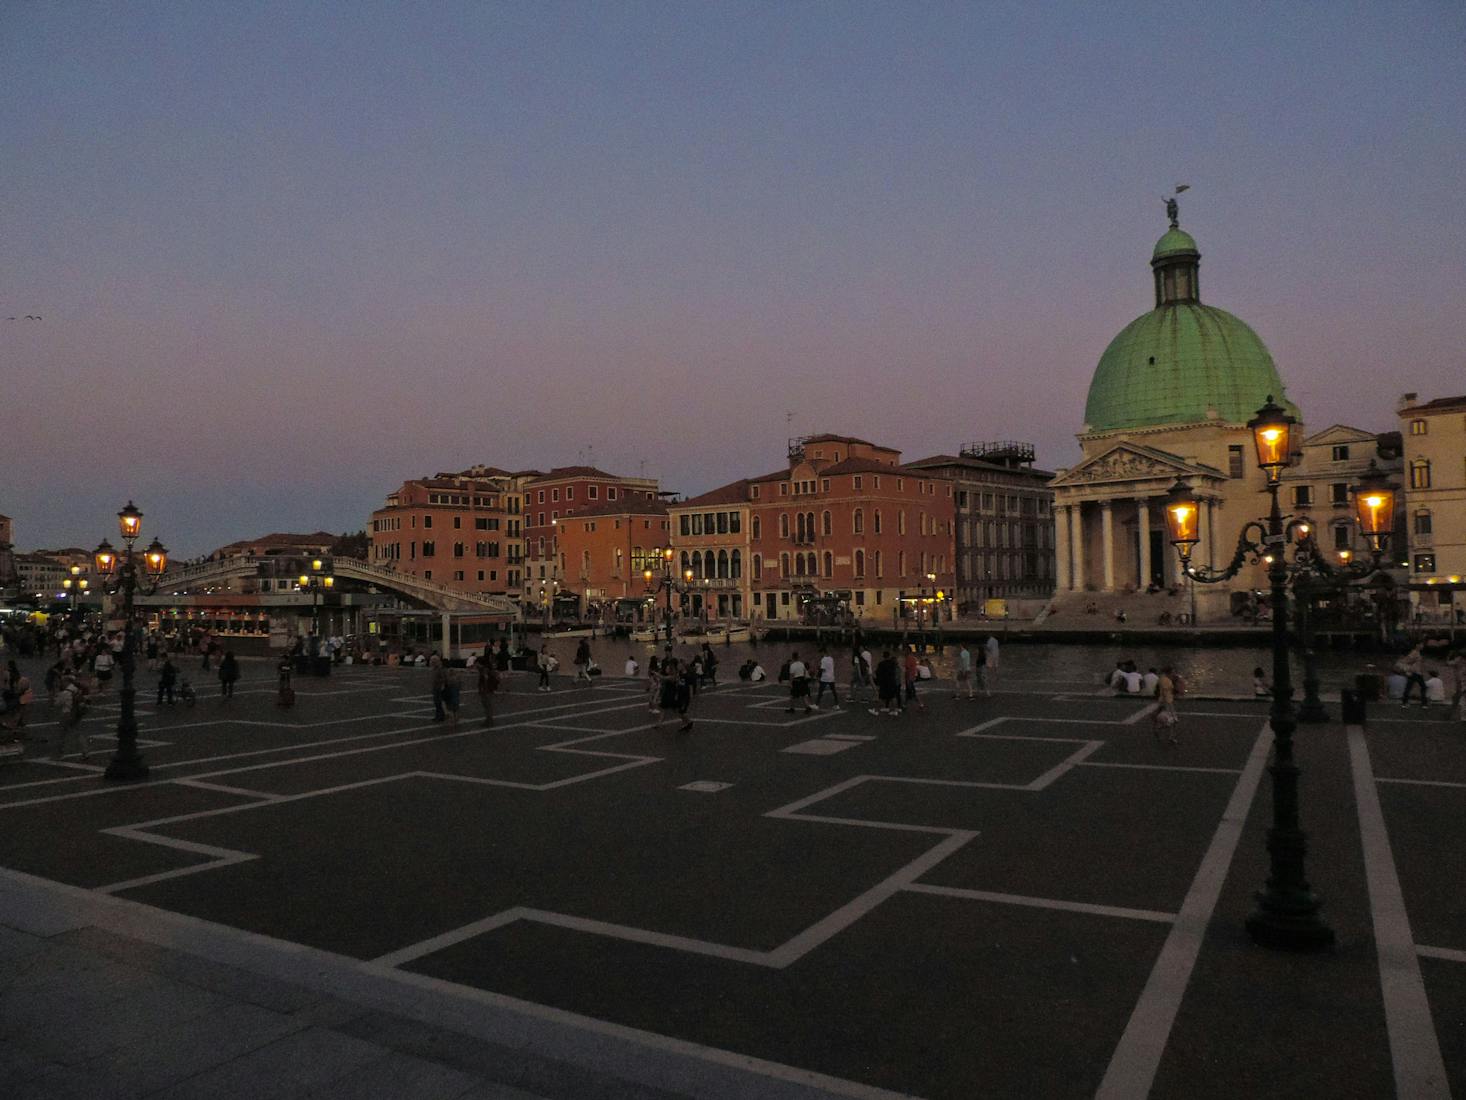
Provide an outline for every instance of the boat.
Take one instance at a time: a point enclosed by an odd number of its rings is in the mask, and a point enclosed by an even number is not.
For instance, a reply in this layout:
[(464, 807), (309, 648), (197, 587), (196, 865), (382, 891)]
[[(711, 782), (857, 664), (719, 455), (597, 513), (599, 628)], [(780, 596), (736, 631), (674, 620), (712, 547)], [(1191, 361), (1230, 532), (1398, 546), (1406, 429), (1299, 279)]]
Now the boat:
[(752, 629), (746, 624), (710, 624), (706, 627), (689, 633), (679, 635), (679, 640), (686, 643), (715, 645), (724, 644), (736, 644), (749, 642), (752, 638)]

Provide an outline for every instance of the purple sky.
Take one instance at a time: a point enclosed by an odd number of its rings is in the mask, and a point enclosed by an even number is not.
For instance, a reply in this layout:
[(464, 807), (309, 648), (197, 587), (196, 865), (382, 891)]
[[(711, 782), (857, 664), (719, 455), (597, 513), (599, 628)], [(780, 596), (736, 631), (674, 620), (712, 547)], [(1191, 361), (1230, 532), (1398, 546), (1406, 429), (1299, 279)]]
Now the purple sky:
[(586, 459), (690, 493), (780, 465), (786, 434), (829, 430), (867, 436), (920, 456), (984, 438), (1030, 438), (1047, 468), (1072, 462), (1091, 370), (1112, 335), (1151, 304), (1148, 253), (1165, 226), (1161, 195), (1183, 180), (1182, 222), (1202, 247), (1204, 300), (1237, 313), (1261, 334), (1312, 428), (1338, 421), (1387, 430), (1399, 392), (1466, 392), (1466, 141), (1466, 7), (1454, 3), (1277, 5), (603, 4), (9, 3), (0, 8), (4, 263), (0, 265), (0, 511), (15, 518), (17, 545), (96, 544), (128, 496), (147, 513), (146, 527), (183, 557), (265, 530), (356, 529), (404, 478), (479, 462), (544, 467)]

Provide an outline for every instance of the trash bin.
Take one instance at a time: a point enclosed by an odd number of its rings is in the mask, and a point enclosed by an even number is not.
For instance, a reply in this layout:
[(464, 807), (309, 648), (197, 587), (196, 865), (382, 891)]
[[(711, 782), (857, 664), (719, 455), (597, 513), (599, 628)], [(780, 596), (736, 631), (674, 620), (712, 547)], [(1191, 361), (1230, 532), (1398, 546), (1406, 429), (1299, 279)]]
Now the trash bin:
[(1360, 690), (1354, 689), (1344, 689), (1341, 694), (1342, 714), (1342, 720), (1345, 725), (1355, 725), (1362, 726), (1366, 724), (1366, 706), (1365, 699)]
[(1362, 700), (1366, 702), (1377, 702), (1381, 698), (1382, 684), (1381, 678), (1377, 674), (1369, 673), (1356, 675), (1355, 682), (1356, 688)]

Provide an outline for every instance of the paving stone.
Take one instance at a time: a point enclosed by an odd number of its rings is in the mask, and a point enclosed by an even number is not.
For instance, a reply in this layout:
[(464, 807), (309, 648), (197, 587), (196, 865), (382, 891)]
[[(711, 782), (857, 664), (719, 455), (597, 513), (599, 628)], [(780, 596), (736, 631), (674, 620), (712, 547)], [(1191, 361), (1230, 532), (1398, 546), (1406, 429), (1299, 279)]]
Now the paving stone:
[(309, 1028), (288, 1035), (219, 1066), (182, 1081), (155, 1094), (159, 1100), (183, 1100), (196, 1097), (228, 1098), (293, 1097), (330, 1083), (367, 1064), (381, 1060), (387, 1054), (381, 1048), (327, 1029)]
[(303, 1096), (315, 1100), (407, 1100), (413, 1098), (448, 1100), (473, 1091), (482, 1084), (478, 1079), (435, 1062), (397, 1053), (393, 1053), (348, 1073), (325, 1086), (307, 1091)]

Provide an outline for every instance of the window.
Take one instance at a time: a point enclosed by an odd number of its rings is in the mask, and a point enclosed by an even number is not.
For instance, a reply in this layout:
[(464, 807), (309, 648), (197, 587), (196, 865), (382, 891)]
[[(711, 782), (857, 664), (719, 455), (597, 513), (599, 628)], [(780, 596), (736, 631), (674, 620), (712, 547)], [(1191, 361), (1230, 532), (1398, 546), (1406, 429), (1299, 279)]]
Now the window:
[(831, 488), (831, 482), (829, 478), (824, 478), (821, 482), (821, 491), (828, 493)]
[(824, 576), (828, 578), (833, 577), (833, 554), (829, 551), (825, 551), (823, 556)]
[(541, 489), (542, 490), (538, 490), (538, 496), (537, 503), (544, 503), (546, 498), (545, 495), (545, 490)]
[(729, 513), (729, 529), (730, 533), (735, 534), (741, 533), (741, 513), (736, 511)]
[(1312, 487), (1308, 485), (1294, 486), (1293, 493), (1293, 503), (1295, 507), (1307, 507), (1313, 503), (1313, 498)]
[(431, 515), (424, 515), (423, 520), (423, 524), (424, 528), (432, 528), (433, 524), (432, 522), (433, 518)]
[(1336, 462), (1341, 461), (1347, 461), (1350, 456), (1350, 449), (1348, 445), (1336, 445), (1332, 447), (1332, 460)]
[(780, 554), (780, 575), (786, 577), (790, 575), (790, 555), (786, 552)]
[(865, 551), (857, 549), (854, 554), (854, 573), (856, 577), (863, 577), (865, 573)]
[(701, 535), (704, 533), (703, 522), (703, 516), (699, 513), (691, 515), (692, 535)]
[(728, 513), (724, 512), (719, 512), (716, 516), (716, 525), (717, 533), (721, 535), (729, 533), (729, 521)]
[(1410, 424), (1410, 434), (1413, 436), (1421, 436), (1427, 434), (1428, 430), (1428, 423), (1424, 418), (1412, 420)]
[(1411, 462), (1410, 469), (1410, 487), (1414, 489), (1427, 489), (1431, 487), (1431, 470), (1429, 460), (1418, 459)]
[(423, 576), (427, 581), (432, 579), (432, 570), (424, 570)]
[(897, 564), (898, 572), (898, 576), (906, 576), (906, 559), (905, 550), (898, 551), (898, 559)]
[(742, 563), (741, 550), (734, 548), (731, 553), (729, 575), (731, 579), (740, 579), (742, 575)]
[(1415, 512), (1413, 530), (1416, 535), (1432, 535), (1432, 512), (1427, 509), (1422, 509)]
[(464, 580), (464, 570), (455, 570), (453, 574), (453, 579), (460, 582)]
[(607, 490), (607, 500), (617, 500), (617, 488), (608, 485)]
[(587, 486), (588, 499), (593, 500), (598, 499), (598, 487), (594, 485)]
[(1228, 445), (1228, 473), (1230, 478), (1240, 478), (1244, 476), (1244, 449), (1242, 445)]
[(1337, 550), (1347, 549), (1351, 547), (1350, 528), (1346, 525), (1337, 525), (1333, 528), (1334, 536), (1334, 548)]
[(779, 523), (779, 537), (788, 539), (790, 532), (789, 518), (788, 513), (781, 513)]
[(716, 574), (718, 579), (725, 579), (729, 578), (729, 557), (727, 551), (720, 549), (718, 552), (716, 562)]
[(789, 495), (789, 482), (780, 482), (780, 495), (785, 496)]
[(464, 543), (460, 542), (455, 542), (453, 545), (453, 556), (456, 558), (462, 558), (464, 555)]
[(822, 534), (827, 537), (832, 535), (832, 513), (827, 510), (822, 513)]
[(488, 523), (489, 521), (487, 517), (475, 517), (475, 530), (489, 530)]
[(752, 558), (752, 579), (759, 582), (762, 578), (762, 558), (760, 554), (754, 554)]
[(435, 540), (428, 540), (423, 542), (422, 547), (422, 555), (425, 557), (431, 557), (435, 556)]
[(864, 515), (862, 509), (856, 509), (853, 514), (852, 525), (853, 534), (860, 535), (864, 533)]
[(1330, 497), (1331, 503), (1336, 505), (1348, 503), (1349, 499), (1348, 487), (1347, 483), (1331, 483), (1330, 488)]
[(761, 539), (761, 516), (753, 516), (751, 523), (751, 535), (752, 539), (757, 540)]
[(874, 551), (874, 573), (877, 578), (883, 577), (883, 554), (881, 550)]
[(750, 488), (750, 497), (753, 499), (758, 499), (760, 495), (760, 487), (755, 485)]
[(1414, 567), (1413, 571), (1418, 574), (1427, 573), (1434, 573), (1436, 568), (1436, 561), (1434, 553), (1418, 553), (1414, 555)]
[(461, 517), (456, 515), (451, 518), (453, 518), (453, 527), (456, 531), (456, 529), (461, 529)]
[[(906, 532), (906, 513), (902, 510), (898, 512), (898, 522), (897, 531), (898, 535), (904, 535)], [(904, 573), (904, 569), (901, 571)]]
[(565, 499), (569, 501), (574, 499), (574, 490), (573, 486), (568, 486), (565, 491)]
[(852, 479), (853, 489), (856, 490), (862, 490), (862, 475), (854, 475)]
[(679, 516), (679, 530), (681, 535), (685, 537), (690, 535), (690, 527), (691, 517), (685, 513)]
[(476, 576), (477, 581), (482, 582), (485, 580), (485, 570), (478, 570)]

